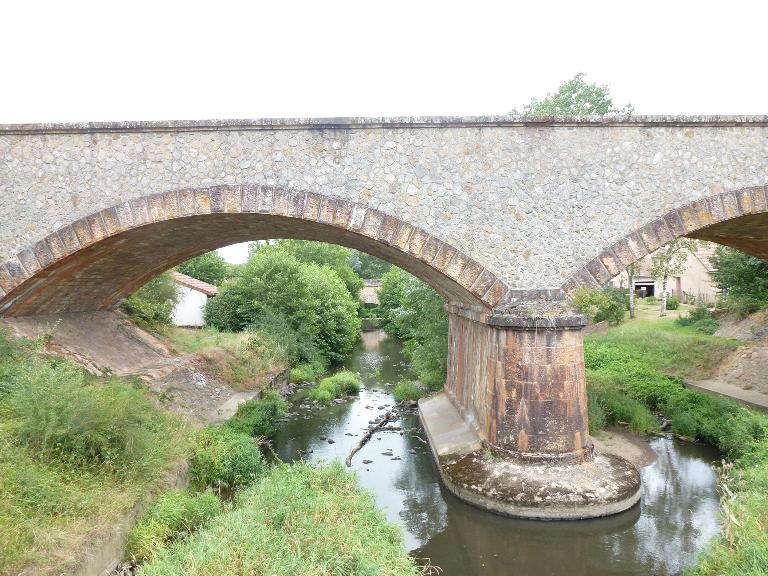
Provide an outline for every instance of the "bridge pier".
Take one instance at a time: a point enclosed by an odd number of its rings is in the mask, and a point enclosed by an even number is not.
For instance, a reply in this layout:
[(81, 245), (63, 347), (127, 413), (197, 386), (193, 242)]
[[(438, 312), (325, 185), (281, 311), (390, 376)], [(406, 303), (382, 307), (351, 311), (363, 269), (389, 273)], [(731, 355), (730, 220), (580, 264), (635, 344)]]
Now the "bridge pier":
[(449, 303), (448, 373), (444, 394), (422, 402), (419, 409), (445, 485), (459, 497), (481, 507), (512, 516), (551, 519), (589, 518), (616, 513), (633, 506), (639, 499), (640, 477), (633, 465), (619, 457), (595, 454), (588, 430), (587, 401), (582, 341), (585, 317), (571, 312), (564, 300), (531, 300), (518, 303), (501, 314), (490, 315)]

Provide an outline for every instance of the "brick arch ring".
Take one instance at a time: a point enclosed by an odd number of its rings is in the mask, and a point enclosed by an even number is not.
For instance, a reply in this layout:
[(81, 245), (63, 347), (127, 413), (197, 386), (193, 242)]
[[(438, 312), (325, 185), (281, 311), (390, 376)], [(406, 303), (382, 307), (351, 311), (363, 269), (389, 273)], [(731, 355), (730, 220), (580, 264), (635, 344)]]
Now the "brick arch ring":
[(768, 186), (753, 186), (729, 192), (722, 192), (694, 201), (675, 209), (615, 242), (577, 271), (561, 288), (566, 294), (571, 295), (579, 288), (599, 288), (623, 271), (631, 264), (650, 254), (674, 239), (686, 236), (733, 247), (760, 258), (768, 259)]
[(325, 241), (359, 249), (386, 260), (416, 275), (452, 302), (481, 311), (488, 311), (505, 302), (511, 291), (496, 275), (458, 249), (414, 225), (362, 204), (313, 193), (259, 185), (226, 185), (171, 191), (137, 198), (99, 211), (60, 228), (0, 265), (0, 316), (16, 316), (111, 309), (151, 278), (185, 260), (221, 246), (255, 239), (290, 238)]

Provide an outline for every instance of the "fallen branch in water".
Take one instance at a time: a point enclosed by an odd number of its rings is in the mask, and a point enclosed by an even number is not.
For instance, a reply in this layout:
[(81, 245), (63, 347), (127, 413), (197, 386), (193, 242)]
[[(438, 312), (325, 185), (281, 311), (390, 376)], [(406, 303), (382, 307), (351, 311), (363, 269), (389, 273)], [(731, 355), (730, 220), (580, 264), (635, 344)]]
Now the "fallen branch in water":
[(352, 449), (345, 462), (347, 467), (351, 466), (353, 456), (369, 441), (373, 434), (383, 428), (392, 417), (394, 412), (391, 410), (386, 413), (381, 421), (375, 425), (371, 426), (363, 437), (356, 446)]

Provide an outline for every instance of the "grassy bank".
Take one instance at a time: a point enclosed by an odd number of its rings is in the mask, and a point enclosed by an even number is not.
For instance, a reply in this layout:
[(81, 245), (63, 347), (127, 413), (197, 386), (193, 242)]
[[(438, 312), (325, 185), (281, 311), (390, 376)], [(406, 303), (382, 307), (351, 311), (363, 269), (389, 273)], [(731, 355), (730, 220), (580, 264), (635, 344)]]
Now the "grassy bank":
[(671, 431), (717, 446), (732, 463), (724, 477), (724, 536), (711, 545), (702, 556), (698, 565), (686, 573), (696, 575), (755, 575), (768, 573), (768, 446), (768, 417), (728, 400), (706, 395), (683, 387), (680, 379), (704, 378), (739, 344), (734, 341), (700, 334), (693, 329), (675, 325), (672, 320), (651, 322), (634, 321), (599, 335), (585, 339), (585, 358), (590, 399), (590, 417), (598, 421), (622, 420), (636, 430), (653, 429), (655, 424), (650, 418), (652, 412), (662, 412), (671, 422)]
[(359, 488), (354, 476), (346, 472), (339, 463), (320, 467), (307, 464), (278, 465), (255, 484), (239, 493), (231, 510), (220, 515), (196, 533), (159, 552), (153, 561), (144, 566), (141, 572), (143, 576), (184, 576), (262, 574), (274, 576), (356, 575), (363, 576), (402, 576), (419, 574), (414, 562), (404, 553), (401, 531), (388, 523), (370, 495)]
[(148, 492), (162, 485), (165, 471), (185, 454), (188, 445), (184, 422), (159, 410), (153, 400), (135, 383), (115, 378), (96, 379), (66, 360), (41, 354), (39, 343), (12, 341), (5, 332), (0, 331), (0, 574), (16, 574), (26, 568), (30, 574), (60, 574), (76, 565), (88, 544), (111, 532), (111, 527)]
[(274, 374), (286, 369), (290, 361), (288, 352), (280, 341), (270, 335), (256, 331), (234, 332), (222, 332), (213, 328), (187, 329), (172, 327), (155, 328), (177, 351), (199, 355), (205, 362), (207, 367), (213, 374), (229, 383), (233, 388), (241, 390), (251, 390), (262, 384), (266, 376)]

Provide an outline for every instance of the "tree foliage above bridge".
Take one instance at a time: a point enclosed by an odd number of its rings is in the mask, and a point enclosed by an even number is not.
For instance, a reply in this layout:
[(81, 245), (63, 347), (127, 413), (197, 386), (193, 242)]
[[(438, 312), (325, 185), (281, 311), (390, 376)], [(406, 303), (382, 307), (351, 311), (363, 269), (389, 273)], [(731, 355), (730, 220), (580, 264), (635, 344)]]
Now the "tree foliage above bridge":
[(511, 114), (526, 116), (569, 116), (614, 115), (631, 115), (634, 111), (630, 103), (620, 108), (615, 106), (608, 85), (602, 85), (586, 82), (584, 73), (578, 73), (574, 77), (560, 85), (554, 93), (548, 93), (546, 97), (541, 100), (534, 98), (519, 111), (513, 108)]

